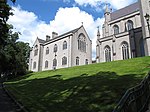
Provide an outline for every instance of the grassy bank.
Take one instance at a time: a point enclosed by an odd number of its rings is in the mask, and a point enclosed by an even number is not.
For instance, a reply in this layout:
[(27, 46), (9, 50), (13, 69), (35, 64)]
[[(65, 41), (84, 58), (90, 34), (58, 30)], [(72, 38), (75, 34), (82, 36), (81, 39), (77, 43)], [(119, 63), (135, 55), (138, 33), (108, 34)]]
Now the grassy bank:
[(49, 71), (40, 72), (29, 74), (12, 81), (6, 83), (7, 87), (17, 98), (20, 101), (32, 111), (35, 112), (35, 111), (44, 112), (46, 111), (51, 112), (107, 112), (111, 112), (113, 108), (118, 101), (127, 89), (139, 83), (150, 69), (150, 57), (145, 57), (143, 58), (138, 58), (121, 61), (117, 61), (105, 63), (93, 64), (84, 66), (80, 66), (68, 68)]

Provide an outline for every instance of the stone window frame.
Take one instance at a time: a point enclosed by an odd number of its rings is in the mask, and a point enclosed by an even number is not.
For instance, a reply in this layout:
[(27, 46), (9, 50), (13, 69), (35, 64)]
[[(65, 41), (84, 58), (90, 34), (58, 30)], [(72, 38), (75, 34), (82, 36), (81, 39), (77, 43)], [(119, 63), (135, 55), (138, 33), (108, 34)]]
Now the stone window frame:
[(128, 59), (129, 59), (129, 46), (128, 42), (124, 41), (121, 43), (121, 47), (122, 57), (123, 60)]
[(80, 33), (78, 37), (78, 50), (80, 50), (82, 52), (86, 52), (86, 38), (84, 34), (82, 33)]
[(117, 34), (119, 34), (119, 26), (115, 24), (113, 27), (114, 32), (115, 36)]
[(46, 55), (49, 54), (49, 47), (47, 47), (46, 50)]
[(33, 69), (36, 69), (36, 62), (34, 60), (33, 65)]
[(57, 52), (58, 51), (58, 47), (56, 43), (54, 46), (54, 52)]
[(67, 41), (64, 41), (63, 44), (63, 50), (67, 49)]
[(46, 59), (45, 64), (45, 68), (48, 68), (48, 61)]
[(110, 46), (106, 45), (104, 48), (104, 50), (105, 62), (110, 62), (111, 60), (111, 50)]
[(62, 59), (62, 65), (67, 65), (67, 57), (65, 55)]
[(79, 65), (80, 60), (78, 56), (76, 58), (76, 65)]

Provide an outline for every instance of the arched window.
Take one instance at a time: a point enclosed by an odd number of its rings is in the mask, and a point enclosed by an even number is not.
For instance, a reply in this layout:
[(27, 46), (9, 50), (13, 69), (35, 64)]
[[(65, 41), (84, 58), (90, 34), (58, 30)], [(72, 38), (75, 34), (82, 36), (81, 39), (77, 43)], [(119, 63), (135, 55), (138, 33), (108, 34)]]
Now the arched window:
[(119, 34), (119, 29), (118, 25), (114, 25), (113, 29), (114, 27), (114, 34)]
[(67, 42), (65, 40), (63, 43), (63, 50), (66, 49), (67, 49)]
[(133, 30), (133, 21), (129, 20), (127, 22), (127, 31), (131, 30), (132, 28)]
[(128, 59), (129, 59), (129, 52), (128, 43), (127, 42), (123, 42), (121, 47), (122, 49), (122, 56), (123, 60)]
[(80, 50), (82, 52), (86, 52), (86, 39), (84, 34), (82, 33), (81, 33), (78, 38), (78, 50)]
[(53, 66), (56, 67), (57, 65), (57, 60), (55, 58), (53, 61)]
[(48, 68), (48, 61), (46, 59), (45, 64), (45, 68)]
[(66, 65), (67, 63), (67, 57), (63, 57), (62, 60), (62, 65)]
[(88, 65), (88, 59), (86, 59), (85, 62), (86, 65)]
[(79, 65), (79, 57), (76, 57), (76, 65)]
[(57, 51), (58, 47), (57, 49), (57, 44), (55, 44), (54, 47), (54, 52), (58, 52)]
[(33, 69), (37, 68), (36, 67), (36, 62), (34, 62), (33, 65)]
[(105, 60), (106, 62), (110, 62), (111, 60), (111, 50), (109, 46), (106, 46), (104, 50), (105, 56)]
[(34, 50), (34, 56), (38, 55), (38, 45), (35, 45)]
[(47, 47), (46, 50), (46, 54), (49, 54), (49, 47)]

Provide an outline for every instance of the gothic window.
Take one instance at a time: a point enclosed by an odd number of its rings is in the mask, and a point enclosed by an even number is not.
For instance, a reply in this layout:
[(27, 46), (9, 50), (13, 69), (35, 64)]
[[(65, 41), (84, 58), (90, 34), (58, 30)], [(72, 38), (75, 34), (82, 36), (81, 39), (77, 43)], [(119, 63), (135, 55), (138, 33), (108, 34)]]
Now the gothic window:
[(132, 28), (133, 30), (133, 21), (129, 20), (128, 19), (127, 25), (127, 29), (129, 32)]
[(81, 33), (78, 38), (78, 50), (80, 50), (82, 52), (86, 52), (86, 40), (85, 35)]
[(67, 42), (65, 40), (63, 43), (63, 50), (67, 49)]
[(38, 55), (38, 46), (36, 45), (34, 49), (34, 56)]
[(104, 50), (105, 56), (105, 60), (106, 62), (110, 62), (111, 60), (111, 50), (109, 46), (106, 46)]
[(123, 42), (122, 47), (121, 45), (122, 51), (122, 56), (123, 60), (128, 59), (129, 59), (129, 52), (128, 43), (127, 42)]
[(88, 59), (86, 59), (85, 62), (86, 65), (88, 65)]
[(79, 57), (76, 57), (76, 65), (79, 65)]
[(62, 60), (62, 65), (66, 65), (67, 63), (67, 57), (63, 57)]
[(56, 53), (58, 48), (56, 43), (54, 46), (54, 53), (55, 51)]
[(46, 50), (46, 54), (49, 54), (49, 47), (47, 47)]
[(57, 60), (55, 58), (53, 61), (53, 66), (56, 67), (57, 65)]
[(48, 68), (48, 61), (46, 59), (45, 64), (45, 68)]
[(33, 65), (33, 69), (37, 68), (36, 67), (36, 62), (34, 62)]
[(114, 25), (113, 29), (114, 27), (114, 34), (119, 34), (119, 29), (118, 25)]

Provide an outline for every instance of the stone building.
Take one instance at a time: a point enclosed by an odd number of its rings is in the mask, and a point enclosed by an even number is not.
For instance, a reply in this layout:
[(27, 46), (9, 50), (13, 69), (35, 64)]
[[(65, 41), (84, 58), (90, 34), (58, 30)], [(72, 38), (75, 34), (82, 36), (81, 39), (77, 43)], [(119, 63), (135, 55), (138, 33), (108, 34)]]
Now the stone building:
[(36, 71), (52, 70), (53, 69), (63, 68), (81, 65), (90, 64), (92, 63), (92, 43), (85, 29), (82, 24), (82, 26), (66, 33), (59, 35), (55, 32), (52, 32), (52, 39), (50, 36), (46, 36), (46, 40), (42, 40), (38, 38), (36, 40), (34, 44), (30, 53), (29, 68), (29, 70)]
[(139, 0), (139, 1), (135, 3), (121, 9), (117, 10), (113, 12), (108, 8), (108, 5), (106, 5), (105, 14), (104, 12), (105, 20), (102, 29), (102, 37), (99, 36), (101, 36), (99, 30), (98, 28), (97, 37), (96, 56), (96, 60), (98, 63), (101, 62), (107, 62), (117, 60), (122, 60), (137, 57), (146, 56), (150, 56), (150, 45), (149, 18), (145, 19), (146, 14), (148, 17), (150, 14), (150, 0)]

